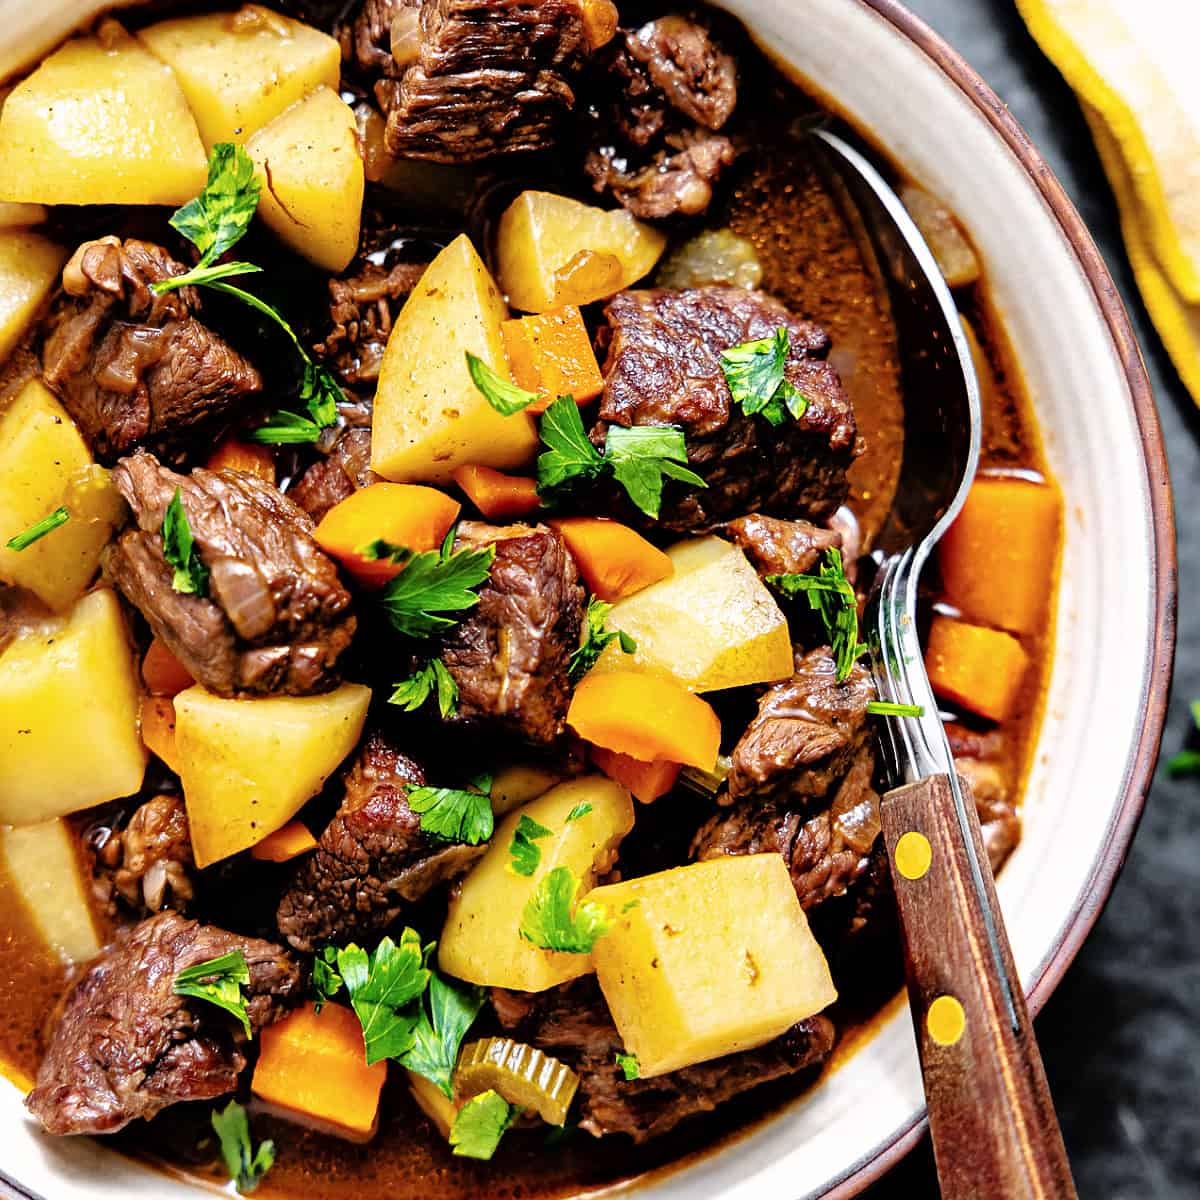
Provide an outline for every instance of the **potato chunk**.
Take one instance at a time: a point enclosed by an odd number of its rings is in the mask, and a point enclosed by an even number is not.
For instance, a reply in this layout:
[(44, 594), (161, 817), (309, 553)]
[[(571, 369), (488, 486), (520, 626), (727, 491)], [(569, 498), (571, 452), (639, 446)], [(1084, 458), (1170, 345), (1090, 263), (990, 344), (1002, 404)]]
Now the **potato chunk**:
[(663, 252), (667, 242), (666, 234), (641, 222), (622, 209), (607, 211), (552, 193), (525, 190), (502, 215), (498, 231), (497, 256), (499, 281), (513, 307), (528, 312), (543, 312), (566, 304), (582, 305), (613, 295), (649, 273)]
[[(28, 588), (50, 607), (60, 611), (74, 602), (96, 573), (100, 554), (125, 506), (107, 472), (95, 464), (74, 423), (40, 380), (30, 381), (0, 419), (0, 579)], [(61, 506), (68, 508), (68, 521), (21, 551), (7, 549), (6, 542)]]
[(64, 820), (57, 819), (34, 825), (0, 830), (0, 854), (4, 867), (44, 940), (65, 963), (88, 961), (100, 952), (102, 943), (88, 898), (88, 890), (74, 836)]
[(642, 669), (670, 674), (691, 691), (703, 692), (787, 678), (792, 672), (792, 648), (785, 616), (741, 550), (716, 536), (678, 543), (667, 551), (675, 571), (670, 577), (616, 603), (608, 619), (607, 628), (624, 630), (638, 642), (635, 655), (626, 655), (615, 641), (599, 659), (596, 670)]
[[(541, 879), (556, 867), (567, 867), (581, 881), (579, 897), (591, 888), (597, 872), (606, 868), (635, 819), (629, 791), (600, 775), (564, 782), (510, 815), (498, 826), (488, 850), (464, 880), (458, 895), (452, 899), (439, 945), (439, 966), (443, 971), (473, 983), (533, 992), (545, 990), (593, 970), (589, 955), (544, 951), (519, 936), (523, 911)], [(552, 832), (535, 842), (541, 858), (530, 877), (512, 871), (510, 847), (516, 828), (523, 814)], [(568, 822), (568, 815), (582, 804), (591, 804), (591, 810)]]
[(0, 114), (0, 200), (46, 204), (182, 204), (202, 190), (207, 176), (206, 156), (192, 114), (171, 70), (111, 22), (101, 36), (72, 39), (51, 55), (9, 95)]
[(112, 591), (102, 587), (81, 598), (64, 623), (16, 638), (0, 657), (0, 823), (27, 826), (135, 793), (141, 785), (147, 755), (138, 734), (139, 698), (136, 667), (118, 601)]
[(176, 744), (196, 863), (201, 868), (250, 847), (288, 822), (319, 789), (359, 741), (371, 695), (369, 687), (347, 683), (327, 695), (258, 699), (224, 699), (195, 686), (175, 696)]
[(0, 228), (15, 228), (26, 227), (43, 223), (47, 219), (48, 211), (44, 205), (6, 202), (0, 202)]
[(504, 377), (509, 378), (500, 327), (509, 314), (498, 289), (468, 237), (462, 234), (437, 255), (404, 305), (390, 334), (382, 364), (376, 397), (372, 441), (372, 470), (397, 482), (449, 482), (455, 468), (468, 463), (502, 469), (523, 466), (532, 456), (539, 441), (532, 418), (523, 412), (506, 417), (494, 410), (473, 384), (467, 369), (465, 351), (473, 352)]
[(810, 931), (782, 857), (775, 853), (713, 859), (594, 890), (588, 900), (605, 905), (614, 924), (597, 943), (593, 955), (599, 982), (627, 1051), (637, 1056), (641, 1077), (655, 1076), (763, 1044), (830, 1005), (837, 997), (824, 955)]
[(246, 149), (255, 163), (261, 188), (258, 214), (287, 245), (323, 269), (337, 273), (347, 266), (357, 250), (364, 189), (363, 165), (356, 143), (354, 114), (335, 92), (323, 86), (275, 118), (251, 138)]
[(172, 69), (189, 104), (207, 149), (219, 142), (242, 142), (299, 100), (322, 85), (336, 90), (339, 84), (340, 52), (337, 41), (309, 26), (256, 5), (245, 5), (239, 13), (209, 13), (164, 20), (139, 31), (138, 40)]
[(43, 302), (56, 282), (60, 271), (67, 258), (66, 250), (37, 233), (14, 229), (0, 232), (0, 362), (6, 359), (24, 335)]

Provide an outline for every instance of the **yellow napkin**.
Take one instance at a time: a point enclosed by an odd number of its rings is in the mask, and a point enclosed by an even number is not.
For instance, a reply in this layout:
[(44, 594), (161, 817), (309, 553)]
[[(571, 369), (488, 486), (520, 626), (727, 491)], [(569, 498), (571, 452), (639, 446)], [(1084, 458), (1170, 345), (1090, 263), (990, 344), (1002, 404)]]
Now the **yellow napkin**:
[(1015, 0), (1033, 36), (1079, 96), (1119, 206), (1123, 236), (1145, 304), (1187, 388), (1200, 404), (1200, 66), (1196, 58), (1200, 5), (1193, 0)]

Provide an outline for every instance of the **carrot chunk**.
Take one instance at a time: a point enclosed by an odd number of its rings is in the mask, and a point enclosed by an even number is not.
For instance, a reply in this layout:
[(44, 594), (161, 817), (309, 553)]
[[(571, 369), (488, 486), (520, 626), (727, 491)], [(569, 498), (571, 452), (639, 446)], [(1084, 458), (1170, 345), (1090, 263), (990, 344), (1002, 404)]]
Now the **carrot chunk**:
[(164, 696), (145, 696), (142, 701), (140, 717), (141, 735), (144, 745), (174, 772), (179, 775), (180, 767), (175, 734), (176, 716), (172, 698)]
[(535, 479), (529, 477), (508, 475), (489, 467), (480, 465), (462, 465), (453, 472), (454, 480), (480, 512), (488, 519), (501, 519), (524, 516), (537, 510), (541, 503)]
[(318, 544), (349, 571), (363, 587), (381, 587), (404, 568), (385, 557), (374, 559), (367, 557), (366, 548), (378, 540), (417, 553), (437, 548), (458, 516), (461, 505), (439, 490), (428, 486), (380, 482), (355, 492), (329, 511), (317, 527), (314, 536)]
[(500, 327), (514, 382), (528, 391), (538, 393), (540, 398), (526, 410), (531, 413), (542, 412), (557, 396), (571, 395), (580, 406), (597, 397), (603, 389), (603, 380), (580, 309), (572, 304), (543, 313), (505, 321)]
[(388, 1073), (386, 1060), (367, 1066), (361, 1026), (358, 1017), (349, 1009), (337, 1004), (325, 1004), (319, 1014), (310, 1002), (261, 1032), (261, 1050), (251, 1085), (253, 1092), (280, 1112), (303, 1125), (359, 1143), (369, 1142), (377, 1130), (380, 1094)]
[(561, 533), (577, 563), (589, 589), (601, 600), (611, 602), (634, 593), (673, 574), (674, 566), (670, 558), (634, 530), (618, 522), (602, 518), (580, 517), (555, 520), (548, 522)]
[(172, 697), (189, 687), (195, 682), (189, 671), (157, 636), (152, 641), (142, 662), (142, 676), (148, 690), (155, 696)]
[(227, 437), (218, 446), (206, 463), (207, 469), (214, 471), (225, 469), (236, 470), (255, 475), (272, 484), (276, 481), (275, 461), (273, 452), (268, 446), (245, 442), (233, 437)]
[(947, 600), (972, 619), (1017, 633), (1033, 632), (1044, 622), (1061, 533), (1062, 513), (1061, 497), (1056, 487), (1017, 479), (984, 476), (972, 486), (963, 510), (939, 544), (939, 560)]
[(256, 860), (280, 863), (285, 862), (316, 849), (318, 843), (306, 825), (298, 820), (293, 820), (264, 838), (250, 849), (250, 856)]
[(1003, 721), (1014, 711), (1029, 663), (1028, 656), (1017, 639), (1005, 632), (984, 628), (940, 616), (933, 621), (926, 653), (926, 667), (935, 693), (969, 710), (994, 721)]
[(577, 687), (568, 711), (567, 722), (585, 741), (648, 763), (661, 759), (709, 770), (715, 765), (722, 733), (718, 717), (709, 704), (668, 677), (629, 671), (588, 673)]
[(599, 746), (592, 746), (591, 757), (596, 766), (611, 779), (625, 787), (635, 798), (644, 803), (650, 803), (666, 794), (674, 787), (681, 770), (680, 764), (661, 759), (645, 762)]

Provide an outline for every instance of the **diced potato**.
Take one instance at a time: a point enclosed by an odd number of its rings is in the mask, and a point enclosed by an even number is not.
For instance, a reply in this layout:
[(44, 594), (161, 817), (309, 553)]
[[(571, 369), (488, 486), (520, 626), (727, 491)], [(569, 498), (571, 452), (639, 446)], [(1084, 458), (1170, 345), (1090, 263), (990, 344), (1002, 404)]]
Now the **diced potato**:
[(346, 683), (331, 693), (313, 696), (258, 699), (224, 699), (195, 686), (175, 696), (177, 751), (196, 864), (203, 867), (246, 849), (287, 823), (320, 788), (360, 739), (371, 694), (368, 687)]
[[(35, 379), (28, 383), (0, 419), (0, 579), (30, 589), (48, 606), (60, 611), (74, 602), (96, 573), (100, 554), (125, 506), (107, 472), (95, 464), (74, 423), (42, 383)], [(6, 548), (7, 541), (63, 505), (70, 511), (67, 522), (19, 552)]]
[(594, 890), (588, 899), (602, 904), (611, 913), (612, 929), (597, 942), (593, 955), (599, 982), (627, 1052), (637, 1056), (641, 1077), (650, 1077), (761, 1045), (829, 1006), (837, 997), (825, 957), (810, 930), (782, 857), (773, 853), (713, 859)]
[[(497, 828), (488, 850), (464, 880), (458, 895), (452, 899), (438, 950), (439, 967), (449, 974), (473, 983), (537, 993), (592, 971), (590, 956), (544, 951), (519, 937), (523, 911), (540, 880), (556, 867), (567, 867), (581, 881), (579, 896), (589, 891), (598, 872), (607, 868), (624, 836), (632, 829), (635, 817), (629, 791), (600, 775), (565, 782), (508, 816)], [(536, 841), (542, 857), (532, 875), (524, 878), (511, 870), (510, 843), (522, 814), (551, 830), (551, 834)], [(590, 811), (570, 822), (566, 818), (579, 804), (591, 803)]]
[(207, 160), (192, 114), (171, 70), (110, 21), (99, 36), (72, 39), (44, 60), (32, 74), (13, 89), (0, 113), (0, 200), (46, 204), (182, 204), (200, 192), (207, 178)]
[(276, 117), (251, 138), (246, 147), (255, 164), (261, 188), (258, 215), (291, 248), (325, 270), (338, 273), (348, 265), (358, 246), (364, 187), (363, 164), (356, 144), (354, 114), (335, 92), (323, 86)]
[(518, 762), (500, 766), (495, 770), (490, 795), (494, 815), (501, 816), (543, 795), (552, 787), (562, 781), (564, 774), (539, 764)]
[(48, 215), (48, 211), (44, 205), (36, 204), (5, 202), (0, 202), (0, 228), (15, 228), (26, 227), (43, 223)]
[(974, 250), (952, 214), (942, 201), (915, 185), (907, 185), (900, 189), (900, 198), (929, 247), (948, 285), (953, 288), (968, 286), (979, 279), (981, 272), (979, 262)]
[(528, 312), (541, 312), (567, 304), (581, 305), (611, 296), (649, 273), (663, 252), (668, 238), (661, 231), (641, 222), (622, 209), (607, 211), (552, 193), (525, 190), (502, 215), (498, 231), (497, 256), (499, 281), (513, 307)]
[(88, 890), (74, 836), (64, 820), (56, 819), (34, 825), (0, 830), (0, 853), (4, 868), (16, 887), (43, 939), (65, 963), (88, 961), (100, 952), (102, 943), (88, 898)]
[(606, 623), (609, 630), (623, 630), (637, 641), (637, 652), (628, 656), (614, 640), (599, 660), (595, 670), (648, 670), (670, 674), (691, 691), (703, 692), (787, 678), (793, 672), (792, 651), (786, 617), (741, 550), (716, 536), (678, 543), (667, 551), (675, 571), (670, 577), (616, 603)]
[(32, 825), (135, 793), (141, 785), (146, 757), (138, 731), (139, 698), (137, 668), (116, 594), (103, 587), (84, 596), (61, 625), (16, 637), (0, 657), (0, 824)]
[(672, 288), (689, 288), (720, 284), (756, 289), (763, 279), (763, 268), (753, 243), (747, 238), (735, 234), (728, 228), (703, 231), (676, 248), (659, 265), (655, 278), (656, 286)]
[(427, 1078), (412, 1071), (406, 1069), (405, 1074), (411, 1094), (418, 1105), (435, 1126), (443, 1138), (448, 1139), (460, 1106), (456, 1101), (445, 1096), (438, 1086)]
[(139, 41), (172, 69), (189, 104), (207, 149), (219, 142), (243, 142), (286, 109), (322, 85), (335, 90), (339, 87), (340, 53), (337, 41), (318, 30), (257, 5), (246, 5), (237, 13), (207, 13), (161, 21), (138, 32)]
[(35, 315), (52, 288), (67, 257), (66, 250), (36, 233), (14, 229), (0, 231), (0, 362), (6, 359), (25, 334)]
[(500, 327), (509, 314), (498, 289), (468, 237), (464, 233), (437, 255), (407, 300), (389, 336), (376, 393), (372, 442), (372, 470), (393, 481), (447, 483), (458, 466), (472, 464), (502, 469), (523, 466), (533, 455), (539, 441), (532, 418), (523, 412), (506, 417), (494, 410), (474, 385), (467, 370), (465, 353), (470, 350), (505, 378), (509, 377)]

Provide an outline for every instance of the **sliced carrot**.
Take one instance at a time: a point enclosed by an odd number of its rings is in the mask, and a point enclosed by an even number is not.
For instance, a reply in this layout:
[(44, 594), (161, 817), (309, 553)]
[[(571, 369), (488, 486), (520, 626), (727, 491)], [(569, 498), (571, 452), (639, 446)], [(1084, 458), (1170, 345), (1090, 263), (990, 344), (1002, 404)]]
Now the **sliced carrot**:
[(180, 762), (176, 746), (175, 726), (176, 718), (173, 699), (163, 696), (145, 696), (142, 701), (140, 719), (142, 740), (145, 746), (178, 775), (180, 771)]
[(592, 746), (591, 757), (596, 766), (611, 779), (628, 789), (636, 799), (644, 803), (650, 803), (666, 794), (674, 787), (681, 770), (680, 764), (661, 759), (647, 762), (598, 746)]
[(483, 515), (489, 519), (499, 519), (524, 516), (537, 510), (541, 503), (535, 480), (528, 477), (508, 475), (488, 467), (479, 465), (462, 465), (453, 472), (453, 479)]
[(542, 412), (556, 397), (570, 394), (580, 406), (597, 397), (603, 389), (603, 380), (580, 309), (572, 304), (543, 313), (509, 320), (502, 324), (501, 331), (514, 382), (528, 391), (537, 392), (541, 398), (527, 409), (532, 413)]
[(984, 628), (938, 615), (933, 621), (926, 653), (926, 665), (931, 683), (936, 694), (988, 719), (1001, 722), (1011, 715), (1018, 700), (1029, 663), (1028, 656), (1017, 639), (1005, 632)]
[(673, 574), (674, 568), (670, 558), (634, 530), (618, 522), (604, 518), (576, 517), (549, 521), (563, 536), (589, 589), (602, 600), (611, 602), (634, 593)]
[(972, 486), (964, 508), (939, 545), (939, 561), (947, 600), (972, 619), (1017, 633), (1033, 632), (1044, 622), (1061, 533), (1062, 507), (1060, 492), (1053, 486), (1012, 478), (983, 476)]
[(225, 469), (236, 470), (255, 475), (272, 484), (276, 482), (276, 472), (274, 454), (270, 447), (242, 441), (233, 437), (227, 437), (218, 446), (206, 463), (207, 469), (214, 471)]
[(423, 485), (377, 483), (352, 494), (329, 511), (318, 525), (314, 535), (318, 544), (349, 571), (364, 587), (381, 587), (404, 568), (386, 558), (372, 560), (364, 556), (363, 549), (378, 539), (416, 553), (437, 548), (456, 519), (461, 507), (459, 503), (437, 489)]
[(298, 820), (294, 820), (268, 835), (250, 849), (250, 856), (256, 860), (280, 863), (285, 862), (310, 852), (317, 848), (317, 842), (308, 827)]
[(319, 1014), (309, 1002), (281, 1020), (262, 1029), (261, 1049), (251, 1085), (254, 1094), (298, 1123), (360, 1143), (369, 1142), (377, 1130), (380, 1094), (387, 1076), (387, 1060), (367, 1066), (360, 1019), (349, 1009), (337, 1004), (325, 1004)]
[(720, 720), (709, 704), (668, 677), (629, 671), (588, 673), (577, 687), (568, 710), (567, 723), (586, 741), (648, 763), (660, 759), (711, 770), (717, 759), (721, 734)]
[(153, 638), (142, 663), (142, 676), (147, 688), (155, 696), (172, 697), (192, 685), (194, 680), (190, 673), (170, 650), (157, 638)]

